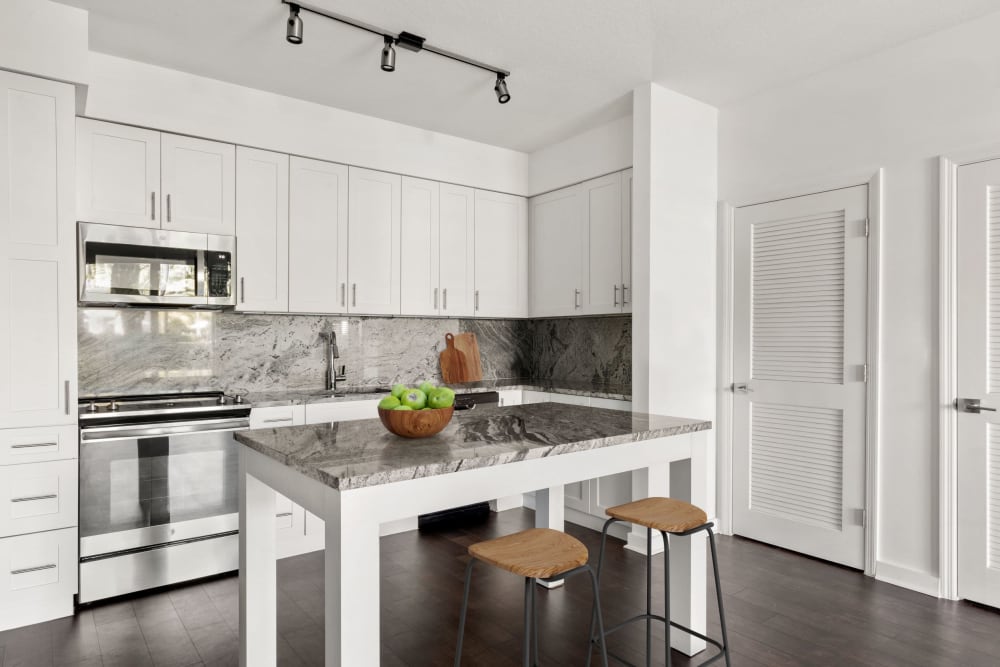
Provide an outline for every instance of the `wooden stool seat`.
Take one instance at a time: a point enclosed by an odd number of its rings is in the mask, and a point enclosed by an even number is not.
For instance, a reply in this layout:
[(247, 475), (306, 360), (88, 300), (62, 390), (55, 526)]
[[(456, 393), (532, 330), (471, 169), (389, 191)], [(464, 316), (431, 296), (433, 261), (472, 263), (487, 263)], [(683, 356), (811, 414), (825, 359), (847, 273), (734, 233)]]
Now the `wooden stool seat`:
[(546, 579), (569, 571), (587, 564), (589, 555), (586, 546), (575, 538), (560, 531), (546, 528), (535, 528), (471, 545), (468, 549), (469, 554), (478, 560), (521, 576), (540, 579)]
[(677, 499), (658, 497), (651, 497), (607, 509), (606, 514), (613, 518), (669, 533), (683, 533), (706, 524), (708, 520), (705, 511), (691, 504)]

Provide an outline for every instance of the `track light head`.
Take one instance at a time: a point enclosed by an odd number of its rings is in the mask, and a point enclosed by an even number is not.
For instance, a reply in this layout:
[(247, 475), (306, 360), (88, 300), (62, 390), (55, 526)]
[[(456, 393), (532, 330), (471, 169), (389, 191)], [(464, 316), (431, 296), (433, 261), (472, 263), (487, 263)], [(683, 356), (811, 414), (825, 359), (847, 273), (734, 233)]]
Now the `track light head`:
[(387, 35), (384, 38), (384, 46), (381, 53), (381, 69), (386, 72), (393, 72), (395, 69), (395, 50), (393, 46), (393, 38)]
[(302, 43), (303, 39), (303, 22), (299, 15), (300, 7), (296, 4), (289, 4), (289, 16), (287, 21), (286, 34), (286, 38), (289, 43), (298, 45)]
[(498, 73), (494, 89), (499, 103), (502, 104), (506, 104), (510, 99), (510, 95), (505, 80), (505, 75)]

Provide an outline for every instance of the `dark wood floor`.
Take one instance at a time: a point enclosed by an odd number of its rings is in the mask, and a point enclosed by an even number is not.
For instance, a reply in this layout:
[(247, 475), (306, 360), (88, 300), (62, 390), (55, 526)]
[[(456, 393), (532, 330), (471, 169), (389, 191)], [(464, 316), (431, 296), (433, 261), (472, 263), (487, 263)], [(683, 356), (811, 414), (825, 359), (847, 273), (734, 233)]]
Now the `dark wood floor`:
[[(866, 578), (861, 574), (742, 539), (719, 538), (723, 583), (734, 665), (875, 665), (886, 666), (915, 665), (1000, 666), (1000, 614), (970, 604), (945, 602)], [(234, 665), (238, 663), (238, 580), (233, 576), (94, 606), (71, 618), (0, 633), (0, 657), (3, 667), (69, 665)], [(451, 665), (468, 543), (529, 527), (534, 517), (528, 510), (512, 510), (492, 517), (486, 525), (427, 536), (409, 532), (382, 540), (382, 665)], [(522, 592), (521, 579), (483, 566), (474, 578), (464, 665), (519, 665)], [(323, 665), (322, 556), (318, 553), (279, 562), (279, 665)], [(586, 579), (575, 578), (562, 590), (540, 591), (541, 663), (548, 665), (584, 664), (591, 595)], [(644, 559), (615, 545), (609, 552), (604, 589), (605, 614), (611, 621), (638, 611), (644, 600)], [(617, 634), (608, 644), (634, 662), (641, 661), (644, 641), (641, 628)], [(598, 534), (570, 525), (567, 529), (596, 551)], [(710, 633), (718, 633), (715, 604), (709, 603)], [(654, 664), (663, 665), (662, 651), (654, 644)], [(689, 662), (674, 652), (675, 666)]]

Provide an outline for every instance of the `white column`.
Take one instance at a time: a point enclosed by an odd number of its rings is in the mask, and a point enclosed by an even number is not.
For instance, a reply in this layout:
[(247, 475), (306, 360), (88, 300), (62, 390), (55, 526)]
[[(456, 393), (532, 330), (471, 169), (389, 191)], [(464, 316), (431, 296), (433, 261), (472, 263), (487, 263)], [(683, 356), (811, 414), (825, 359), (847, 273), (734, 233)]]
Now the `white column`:
[(276, 564), (275, 492), (269, 486), (247, 473), (246, 448), (241, 446), (239, 459), (240, 499), (240, 574), (239, 579), (240, 601), (240, 663), (241, 667), (272, 666), (276, 663)]
[[(555, 487), (537, 490), (535, 494), (535, 526), (539, 528), (549, 528), (562, 531), (564, 527), (565, 501), (564, 496), (564, 486), (560, 485)], [(560, 581), (548, 583), (539, 581), (539, 584), (551, 589), (562, 586), (564, 581)]]

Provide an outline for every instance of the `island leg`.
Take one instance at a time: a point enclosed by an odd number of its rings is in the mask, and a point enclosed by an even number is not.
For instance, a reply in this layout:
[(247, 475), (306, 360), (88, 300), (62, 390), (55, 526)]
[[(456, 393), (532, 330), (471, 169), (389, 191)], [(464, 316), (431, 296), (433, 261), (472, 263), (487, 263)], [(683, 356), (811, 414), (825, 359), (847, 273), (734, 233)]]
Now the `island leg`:
[[(559, 486), (536, 490), (535, 495), (535, 528), (549, 528), (560, 531), (564, 529), (565, 502), (564, 497), (564, 486)], [(538, 584), (550, 589), (563, 586), (564, 581), (546, 582), (538, 579)]]
[(241, 667), (270, 666), (276, 665), (276, 619), (275, 494), (274, 490), (247, 472), (246, 449), (240, 446), (239, 466), (240, 510), (239, 518), (240, 572), (239, 580), (240, 602), (240, 663)]
[[(705, 634), (706, 630), (706, 533), (700, 532), (689, 537), (670, 537), (671, 595), (671, 617), (677, 622)], [(706, 494), (707, 471), (706, 464), (706, 445), (703, 432), (688, 435), (692, 442), (692, 458), (671, 463), (671, 491), (672, 497), (688, 501), (704, 509), (708, 508)], [(693, 655), (705, 649), (705, 642), (682, 632), (674, 632), (671, 637), (673, 647), (687, 655)]]
[(379, 524), (370, 518), (356, 492), (327, 489), (325, 501), (325, 662), (327, 667), (351, 667), (365, 665), (378, 665), (380, 661), (380, 585)]

